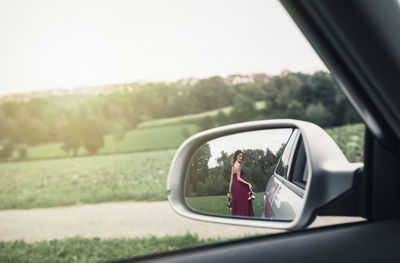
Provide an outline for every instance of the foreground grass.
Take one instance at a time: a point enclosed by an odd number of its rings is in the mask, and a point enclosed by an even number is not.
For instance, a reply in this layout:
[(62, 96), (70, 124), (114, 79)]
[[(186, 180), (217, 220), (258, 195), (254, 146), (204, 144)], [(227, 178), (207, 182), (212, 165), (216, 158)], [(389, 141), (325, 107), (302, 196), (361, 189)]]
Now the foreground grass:
[[(166, 185), (168, 169), (176, 150), (157, 151), (84, 157), (9, 163), (0, 163), (0, 210), (9, 209), (23, 209), (72, 205), (87, 203), (98, 203), (114, 201), (125, 201), (129, 200), (144, 201), (167, 200)], [(333, 138), (345, 154), (349, 161), (356, 162), (362, 161), (362, 153), (364, 133), (364, 124), (355, 124), (326, 130)], [(148, 137), (149, 145), (157, 146), (163, 139), (162, 134), (167, 134), (167, 130)], [(209, 207), (215, 208), (222, 204), (222, 209), (214, 212), (219, 213), (228, 212), (224, 206), (225, 201), (223, 196), (221, 200), (215, 200), (215, 204)], [(163, 131), (161, 127), (154, 130)], [(256, 199), (262, 201), (262, 197)], [(143, 133), (142, 138), (146, 137)]]
[[(226, 114), (228, 114), (232, 111), (233, 107), (229, 106), (214, 110), (200, 113), (196, 114), (185, 115), (171, 118), (167, 118), (163, 119), (147, 121), (139, 124), (137, 128), (150, 128), (155, 127), (175, 125), (179, 125), (191, 123), (195, 123), (206, 116), (213, 117), (217, 116), (218, 112), (221, 111)], [(255, 103), (257, 109), (260, 110), (265, 108), (265, 101), (259, 101)]]
[(56, 240), (36, 242), (37, 243), (29, 243), (22, 241), (4, 242), (0, 242), (0, 262), (4, 263), (8, 262), (17, 263), (36, 263), (40, 262), (47, 263), (55, 263), (74, 262), (78, 263), (101, 262), (142, 255), (151, 254), (191, 247), (202, 244), (219, 241), (219, 239), (200, 239), (197, 235), (188, 234), (180, 236), (173, 236), (157, 237), (153, 236), (144, 238), (114, 239), (86, 238), (78, 237)]
[[(137, 129), (126, 133), (123, 139), (117, 141), (113, 135), (104, 136), (104, 140), (105, 144), (103, 148), (100, 149), (99, 154), (105, 154), (122, 153), (131, 152), (150, 151), (164, 149), (176, 149), (187, 137), (196, 133), (197, 131), (197, 126), (193, 124), (186, 124), (184, 125), (177, 125), (166, 127), (156, 127), (144, 129)], [(44, 159), (49, 158), (72, 157), (72, 150), (69, 154), (62, 150), (62, 143), (55, 143), (51, 144), (41, 145), (28, 148), (28, 159)], [(78, 151), (78, 156), (82, 156), (88, 154), (82, 146)], [(17, 154), (15, 151), (14, 155), (14, 159), (17, 159)]]
[[(216, 215), (231, 216), (231, 211), (226, 208), (225, 202), (227, 201), (227, 197), (224, 195), (219, 196), (214, 196), (192, 197), (185, 199), (188, 205), (194, 210), (204, 213), (212, 214)], [(264, 207), (264, 199), (263, 201), (264, 192), (256, 193), (256, 197), (254, 201), (252, 201), (253, 209), (255, 217), (261, 217), (262, 212)]]
[(169, 166), (176, 150), (165, 150), (161, 151), (86, 157), (11, 163), (0, 163), (0, 210), (7, 209), (48, 207), (72, 205), (86, 203), (99, 203), (112, 201), (141, 200), (147, 201), (166, 200), (166, 183)]
[(364, 146), (365, 126), (364, 124), (355, 124), (351, 125), (348, 125), (326, 129), (326, 131), (333, 139), (338, 145), (345, 155), (347, 159), (351, 162), (363, 162), (363, 150)]

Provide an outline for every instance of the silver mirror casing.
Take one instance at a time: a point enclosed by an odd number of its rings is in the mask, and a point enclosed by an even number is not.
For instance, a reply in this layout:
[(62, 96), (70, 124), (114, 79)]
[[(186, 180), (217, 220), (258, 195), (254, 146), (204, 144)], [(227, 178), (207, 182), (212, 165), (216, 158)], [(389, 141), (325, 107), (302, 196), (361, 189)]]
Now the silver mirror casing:
[[(321, 128), (315, 124), (303, 121), (284, 119), (278, 120), (256, 121), (229, 125), (201, 132), (189, 138), (180, 146), (175, 155), (170, 167), (167, 186), (168, 199), (172, 208), (179, 214), (186, 217), (198, 220), (219, 223), (269, 228), (288, 229), (292, 230), (304, 228), (314, 219), (315, 211), (338, 197), (351, 190), (353, 184), (355, 171), (363, 165), (356, 163), (349, 163), (339, 148), (329, 135)], [(276, 129), (279, 128), (298, 128), (302, 136), (306, 154), (308, 173), (308, 178), (303, 198), (304, 198), (304, 203), (294, 221), (272, 221), (263, 219), (241, 218), (235, 218), (202, 214), (194, 211), (187, 206), (184, 196), (184, 181), (189, 163), (194, 153), (200, 146), (206, 142), (219, 137), (243, 132), (270, 129)]]

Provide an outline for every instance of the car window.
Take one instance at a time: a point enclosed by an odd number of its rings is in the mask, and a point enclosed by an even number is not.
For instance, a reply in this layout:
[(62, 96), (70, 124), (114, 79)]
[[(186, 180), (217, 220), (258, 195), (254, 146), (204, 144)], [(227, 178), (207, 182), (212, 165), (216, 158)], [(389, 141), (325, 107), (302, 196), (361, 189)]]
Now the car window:
[[(178, 147), (189, 137), (204, 130), (225, 125), (249, 121), (288, 118), (313, 122), (326, 130), (351, 162), (363, 162), (364, 125), (343, 95), (334, 79), (282, 7), (278, 1), (224, 1), (220, 0), (190, 1), (171, 0), (127, 1), (90, 0), (86, 1), (16, 0), (0, 2), (0, 204), (0, 259), (41, 262), (98, 262), (132, 256), (156, 253), (247, 236), (273, 234), (279, 230), (240, 227), (199, 222), (180, 217), (172, 211), (167, 201), (166, 184), (169, 166)], [(294, 155), (297, 162), (304, 162), (304, 151), (292, 152), (298, 136), (293, 134), (285, 148), (279, 144), (259, 152), (263, 153), (257, 161), (269, 158), (269, 163), (276, 163), (282, 154), (276, 172), (301, 187), (307, 181), (307, 168), (295, 170), (293, 178), (288, 178), (288, 162)], [(264, 167), (258, 162), (252, 169), (258, 172), (266, 170), (268, 174), (263, 177), (249, 178), (263, 187), (276, 167)], [(215, 187), (214, 178), (205, 176), (197, 185)], [(229, 183), (230, 169), (221, 171), (221, 184)], [(262, 211), (264, 188), (254, 198)], [(231, 158), (230, 153), (221, 153), (221, 164)], [(226, 209), (225, 196), (221, 196), (222, 209)], [(208, 163), (200, 163), (197, 168), (200, 172)], [(244, 161), (244, 171), (252, 165)]]
[(290, 180), (292, 182), (298, 186), (305, 188), (308, 176), (308, 170), (306, 160), (306, 154), (304, 144), (301, 135), (300, 135), (297, 143), (297, 147), (295, 152), (294, 155), (294, 159), (292, 167), (294, 167), (292, 173)]
[(296, 145), (298, 131), (294, 130), (291, 135), (285, 147), (275, 171), (275, 173), (287, 179), (288, 179), (289, 171), (289, 165), (291, 157), (295, 149), (295, 145)]

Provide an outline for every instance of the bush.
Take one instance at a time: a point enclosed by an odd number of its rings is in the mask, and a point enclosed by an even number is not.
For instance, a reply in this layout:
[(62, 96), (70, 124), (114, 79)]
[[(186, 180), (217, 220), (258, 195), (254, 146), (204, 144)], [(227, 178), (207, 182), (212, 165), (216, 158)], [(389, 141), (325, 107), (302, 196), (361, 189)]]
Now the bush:
[(312, 104), (308, 106), (305, 112), (305, 116), (306, 120), (314, 123), (319, 125), (323, 127), (328, 127), (332, 125), (334, 119), (332, 114), (331, 113), (325, 106), (320, 103), (316, 104)]
[(205, 130), (213, 128), (214, 126), (212, 118), (210, 116), (206, 116), (202, 118), (198, 121), (199, 130)]
[(21, 160), (27, 159), (28, 156), (27, 151), (27, 147), (25, 145), (21, 145), (20, 147), (19, 145), (18, 152), (18, 158)]
[(219, 110), (216, 117), (215, 116), (215, 121), (217, 125), (222, 126), (230, 123), (230, 120), (228, 116), (221, 110)]
[(205, 182), (199, 182), (198, 185), (198, 196), (199, 196), (222, 195), (227, 193), (228, 191), (230, 178), (226, 179), (226, 177), (221, 174), (212, 174), (206, 178)]
[(232, 111), (230, 115), (231, 119), (235, 121), (236, 122), (241, 122), (248, 121), (252, 119), (258, 115), (258, 112), (255, 105), (254, 101), (249, 97), (245, 95), (240, 94), (236, 96)]
[(8, 159), (12, 156), (14, 149), (15, 151), (15, 146), (13, 142), (9, 141), (7, 141), (2, 145), (2, 149), (0, 151), (0, 159)]

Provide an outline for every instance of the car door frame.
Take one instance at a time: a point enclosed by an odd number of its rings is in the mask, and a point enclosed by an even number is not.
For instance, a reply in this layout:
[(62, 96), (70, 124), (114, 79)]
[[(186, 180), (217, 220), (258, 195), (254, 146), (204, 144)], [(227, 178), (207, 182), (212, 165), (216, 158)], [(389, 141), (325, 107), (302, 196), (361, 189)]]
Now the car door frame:
[[(276, 218), (276, 213), (279, 209), (275, 207), (275, 204), (277, 196), (280, 195), (280, 191), (288, 191), (295, 196), (302, 199), (304, 195), (304, 189), (297, 185), (292, 182), (293, 172), (295, 163), (293, 160), (297, 157), (298, 147), (301, 140), (301, 134), (299, 130), (295, 129), (289, 138), (288, 143), (292, 138), (294, 136), (292, 144), (287, 144), (283, 152), (271, 177), (268, 181), (265, 191), (266, 195), (264, 203), (265, 204), (267, 197), (270, 207), (271, 211), (270, 211), (273, 216), (268, 218), (274, 218), (278, 219), (283, 220), (282, 218)], [(287, 175), (283, 176), (283, 175), (278, 174), (277, 170), (282, 161), (282, 157), (283, 158), (286, 151), (290, 151), (289, 156), (287, 161), (288, 163)], [(278, 185), (278, 186), (274, 192), (272, 193), (272, 197), (267, 196), (269, 182)], [(272, 199), (271, 203), (268, 199)], [(300, 201), (299, 205), (303, 204)]]
[[(359, 0), (347, 1), (315, 0), (281, 0), (283, 5), (338, 81), (346, 96), (355, 107), (367, 126), (364, 147), (364, 168), (361, 175), (361, 180), (353, 190), (359, 194), (350, 196), (349, 202), (354, 201), (356, 213), (363, 212), (367, 220), (363, 222), (337, 225), (278, 234), (274, 235), (248, 238), (154, 255), (122, 260), (116, 262), (241, 262), (261, 261), (280, 262), (373, 262), (400, 262), (398, 251), (400, 231), (400, 209), (395, 209), (400, 199), (400, 178), (398, 174), (400, 159), (399, 144), (400, 122), (394, 109), (400, 111), (400, 105), (395, 103), (395, 99), (400, 97), (400, 91), (393, 88), (400, 83), (400, 45), (394, 46), (393, 41), (399, 43), (400, 34), (393, 34), (400, 28), (399, 17), (392, 16), (393, 12), (398, 12), (398, 1), (363, 1)], [(378, 20), (375, 15), (377, 11), (388, 15)], [(394, 39), (390, 39), (390, 29)], [(334, 200), (340, 203), (344, 200)], [(349, 210), (347, 216), (354, 210)], [(382, 31), (387, 25), (391, 26)]]

